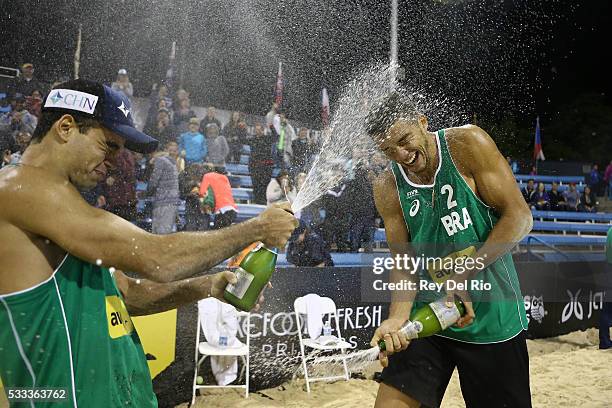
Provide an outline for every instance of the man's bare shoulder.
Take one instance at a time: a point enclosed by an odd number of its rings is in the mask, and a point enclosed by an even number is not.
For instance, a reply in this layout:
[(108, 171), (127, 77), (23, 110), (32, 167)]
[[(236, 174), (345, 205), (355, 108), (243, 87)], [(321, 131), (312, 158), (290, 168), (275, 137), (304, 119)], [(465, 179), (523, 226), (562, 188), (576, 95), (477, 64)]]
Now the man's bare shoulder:
[(7, 210), (11, 208), (18, 208), (22, 211), (35, 210), (34, 208), (24, 207), (25, 203), (30, 201), (32, 197), (44, 197), (48, 198), (50, 194), (60, 194), (65, 197), (68, 194), (79, 194), (71, 183), (56, 176), (50, 174), (45, 170), (32, 166), (17, 165), (5, 168), (0, 171), (0, 208)]
[(487, 164), (492, 155), (499, 153), (496, 145), (492, 138), (485, 131), (479, 127), (474, 125), (465, 125), (465, 126), (450, 128), (445, 131), (445, 136), (453, 160), (461, 169), (468, 168), (473, 169)]

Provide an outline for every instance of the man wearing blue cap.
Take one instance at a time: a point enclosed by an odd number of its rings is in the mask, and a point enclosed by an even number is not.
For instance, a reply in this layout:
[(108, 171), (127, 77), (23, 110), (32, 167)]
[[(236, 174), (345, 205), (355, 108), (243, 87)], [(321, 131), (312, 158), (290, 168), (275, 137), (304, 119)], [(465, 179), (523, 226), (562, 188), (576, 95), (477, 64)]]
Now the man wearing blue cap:
[[(124, 95), (95, 82), (76, 80), (61, 84), (51, 91), (43, 103), (42, 114), (31, 143), (24, 153), (20, 164), (5, 167), (0, 172), (0, 256), (3, 261), (0, 277), (0, 374), (8, 399), (17, 406), (38, 406), (46, 394), (40, 390), (56, 389), (51, 395), (55, 407), (157, 407), (145, 355), (129, 315), (157, 313), (210, 296), (221, 298), (227, 283), (237, 281), (231, 272), (186, 279), (221, 262), (253, 242), (262, 241), (269, 246), (283, 246), (298, 222), (280, 206), (268, 209), (258, 217), (240, 224), (210, 233), (187, 232), (164, 235), (149, 234), (117, 216), (88, 205), (79, 194), (79, 189), (91, 188), (105, 178), (108, 167), (121, 147), (144, 153), (155, 150), (157, 141), (134, 128), (130, 103)], [(118, 270), (132, 271), (144, 278), (137, 280), (129, 278)]]

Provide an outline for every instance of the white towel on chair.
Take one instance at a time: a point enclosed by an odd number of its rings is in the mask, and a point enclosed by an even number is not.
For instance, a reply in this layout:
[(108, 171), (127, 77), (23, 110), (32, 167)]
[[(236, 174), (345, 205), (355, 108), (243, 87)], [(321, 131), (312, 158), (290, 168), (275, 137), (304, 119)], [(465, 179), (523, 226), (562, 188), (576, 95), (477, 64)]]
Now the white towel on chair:
[[(219, 335), (223, 329), (228, 338), (228, 348), (241, 346), (242, 344), (236, 337), (238, 326), (238, 320), (235, 308), (214, 298), (208, 298), (198, 302), (198, 306), (201, 318), (200, 323), (207, 342), (212, 345), (218, 347), (219, 345)], [(237, 356), (211, 356), (211, 368), (218, 385), (226, 385), (234, 381), (237, 377), (238, 369)]]
[(311, 339), (316, 340), (321, 334), (323, 327), (323, 313), (320, 301), (320, 297), (316, 295), (312, 296), (309, 294), (304, 297), (306, 305), (306, 315), (307, 322), (308, 334)]

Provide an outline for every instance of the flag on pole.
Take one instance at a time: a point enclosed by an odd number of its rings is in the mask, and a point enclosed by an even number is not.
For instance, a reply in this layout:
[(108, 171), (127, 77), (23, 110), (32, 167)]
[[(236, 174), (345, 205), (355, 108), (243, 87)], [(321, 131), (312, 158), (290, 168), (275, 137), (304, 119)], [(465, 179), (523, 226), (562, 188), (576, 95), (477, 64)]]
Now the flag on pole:
[(165, 83), (168, 88), (172, 89), (174, 85), (174, 81), (176, 72), (176, 41), (173, 41), (172, 44), (170, 53), (169, 58), (169, 65), (166, 74)]
[(545, 160), (545, 158), (542, 147), (541, 138), (541, 132), (540, 130), (539, 115), (536, 120), (535, 140), (534, 147), (534, 160)]
[(278, 106), (279, 110), (281, 109), (283, 97), (283, 85), (282, 66), (282, 62), (279, 62), (279, 65), (277, 77), (274, 93), (274, 101)]
[(324, 88), (322, 90), (322, 95), (321, 116), (322, 120), (323, 128), (327, 127), (329, 123), (329, 113), (330, 115), (329, 100), (327, 90), (328, 89)]

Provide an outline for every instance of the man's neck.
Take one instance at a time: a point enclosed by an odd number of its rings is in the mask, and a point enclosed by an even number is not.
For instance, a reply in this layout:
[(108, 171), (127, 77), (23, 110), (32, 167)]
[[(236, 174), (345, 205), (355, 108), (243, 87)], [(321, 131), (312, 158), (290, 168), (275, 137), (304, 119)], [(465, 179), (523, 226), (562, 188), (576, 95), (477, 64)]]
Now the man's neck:
[(59, 158), (54, 149), (53, 146), (43, 140), (43, 141), (34, 144), (30, 144), (23, 154), (21, 160), (21, 164), (24, 165), (44, 169), (47, 173), (61, 178), (69, 182), (68, 170), (59, 164), (65, 162)]

